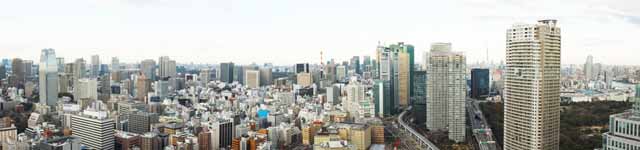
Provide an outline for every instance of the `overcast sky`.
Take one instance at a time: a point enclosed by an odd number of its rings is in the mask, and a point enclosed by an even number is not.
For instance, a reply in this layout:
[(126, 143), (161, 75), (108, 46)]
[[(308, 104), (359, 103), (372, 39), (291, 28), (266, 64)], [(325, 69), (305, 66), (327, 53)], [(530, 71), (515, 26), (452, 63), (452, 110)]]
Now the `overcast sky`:
[(213, 63), (231, 61), (242, 64), (272, 62), (276, 64), (289, 64), (299, 62), (319, 63), (321, 49), (325, 54), (325, 58), (334, 58), (341, 61), (356, 55), (373, 55), (378, 41), (389, 44), (401, 41), (415, 45), (418, 63), (423, 51), (428, 49), (431, 42), (452, 42), (454, 50), (466, 52), (469, 63), (486, 60), (485, 49), (489, 51), (489, 59), (498, 62), (505, 57), (505, 30), (515, 23), (534, 23), (539, 19), (558, 19), (562, 32), (562, 64), (584, 63), (587, 55), (592, 53), (596, 62), (607, 64), (640, 64), (640, 0), (474, 0), (418, 0), (412, 1), (400, 0), (186, 0), (0, 0), (0, 58), (18, 57), (37, 61), (42, 48), (54, 48), (59, 57), (64, 57), (68, 63), (79, 56), (89, 60), (91, 54), (100, 54), (103, 63), (109, 63), (112, 56), (116, 56), (126, 62), (137, 62), (143, 59), (156, 59), (165, 54), (182, 63)]

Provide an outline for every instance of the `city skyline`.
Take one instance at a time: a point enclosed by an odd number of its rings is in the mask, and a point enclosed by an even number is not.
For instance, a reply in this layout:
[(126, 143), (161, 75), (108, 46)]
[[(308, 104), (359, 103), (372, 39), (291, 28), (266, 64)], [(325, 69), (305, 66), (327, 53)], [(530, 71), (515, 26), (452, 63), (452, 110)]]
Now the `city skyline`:
[[(422, 53), (428, 50), (432, 42), (450, 42), (454, 44), (453, 50), (464, 52), (470, 64), (486, 60), (488, 49), (489, 59), (496, 63), (505, 58), (505, 37), (501, 33), (515, 22), (529, 22), (545, 18), (560, 20), (562, 26), (572, 30), (564, 30), (562, 64), (583, 64), (588, 54), (594, 55), (594, 62), (602, 62), (627, 65), (640, 63), (633, 57), (638, 48), (631, 36), (640, 33), (640, 21), (639, 12), (633, 8), (635, 1), (573, 1), (513, 2), (482, 0), (465, 1), (423, 2), (414, 1), (386, 2), (373, 1), (361, 2), (324, 1), (307, 3), (291, 1), (265, 2), (239, 2), (223, 1), (213, 2), (196, 0), (183, 2), (140, 0), (136, 1), (85, 1), (81, 2), (59, 1), (54, 2), (38, 1), (41, 5), (34, 6), (32, 2), (16, 2), (0, 5), (0, 23), (6, 26), (0, 32), (10, 36), (0, 37), (0, 53), (6, 54), (4, 58), (18, 57), (27, 60), (38, 60), (37, 56), (31, 55), (45, 48), (52, 48), (68, 62), (79, 57), (89, 61), (91, 55), (99, 55), (103, 61), (115, 56), (128, 63), (168, 56), (180, 63), (205, 63), (214, 64), (231, 61), (241, 64), (272, 62), (279, 65), (303, 62), (319, 63), (321, 50), (325, 59), (348, 60), (353, 56), (375, 56), (374, 51), (379, 41), (386, 45), (402, 41), (416, 46), (416, 61), (422, 60)], [(535, 3), (549, 3), (540, 7)], [(286, 57), (296, 53), (296, 58)], [(400, 24), (392, 20), (402, 20)]]

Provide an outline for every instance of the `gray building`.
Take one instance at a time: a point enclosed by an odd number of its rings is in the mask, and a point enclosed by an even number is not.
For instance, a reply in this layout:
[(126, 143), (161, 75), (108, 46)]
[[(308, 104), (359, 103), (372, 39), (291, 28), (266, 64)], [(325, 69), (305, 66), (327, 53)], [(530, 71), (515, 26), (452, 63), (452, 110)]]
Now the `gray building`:
[(221, 63), (220, 66), (220, 79), (222, 82), (231, 83), (233, 82), (234, 74), (234, 63), (230, 62), (226, 63)]
[(433, 43), (430, 53), (429, 64), (427, 74), (427, 93), (426, 104), (427, 108), (426, 119), (426, 124), (428, 129), (433, 131), (440, 130), (449, 130), (449, 139), (459, 142), (465, 141), (465, 128), (466, 110), (465, 105), (466, 87), (466, 60), (464, 54), (457, 52), (451, 52), (451, 43)]
[(143, 134), (151, 131), (151, 125), (158, 122), (159, 118), (158, 114), (154, 113), (150, 113), (142, 111), (133, 111), (135, 112), (130, 112), (126, 115), (128, 115), (129, 122), (128, 123), (129, 131), (135, 133), (139, 134)]

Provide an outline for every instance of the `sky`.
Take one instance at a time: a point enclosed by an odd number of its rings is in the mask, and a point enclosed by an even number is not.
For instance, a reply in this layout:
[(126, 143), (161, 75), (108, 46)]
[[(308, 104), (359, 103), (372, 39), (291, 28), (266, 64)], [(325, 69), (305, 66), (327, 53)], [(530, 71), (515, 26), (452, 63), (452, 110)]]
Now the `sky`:
[(504, 60), (506, 29), (517, 23), (534, 23), (541, 19), (557, 19), (562, 31), (562, 64), (583, 64), (589, 54), (594, 55), (594, 61), (606, 64), (640, 65), (640, 10), (640, 1), (634, 0), (411, 0), (203, 0), (1, 0), (0, 5), (0, 58), (10, 58), (19, 57), (24, 59), (39, 60), (41, 48), (54, 48), (58, 56), (69, 62), (81, 57), (88, 60), (94, 54), (100, 55), (102, 63), (109, 63), (112, 57), (119, 57), (122, 62), (138, 62), (143, 59), (156, 59), (160, 56), (169, 56), (181, 63), (215, 63), (232, 61), (241, 64), (270, 62), (281, 65), (305, 62), (320, 63), (320, 51), (324, 51), (324, 59), (333, 58), (338, 61), (344, 61), (354, 56), (375, 55), (375, 49), (378, 43), (389, 44), (403, 42), (414, 45), (416, 49), (416, 61), (421, 62), (423, 52), (428, 50), (431, 42), (452, 42), (454, 51), (461, 51), (466, 54), (468, 63), (482, 62), (488, 59), (496, 63)]

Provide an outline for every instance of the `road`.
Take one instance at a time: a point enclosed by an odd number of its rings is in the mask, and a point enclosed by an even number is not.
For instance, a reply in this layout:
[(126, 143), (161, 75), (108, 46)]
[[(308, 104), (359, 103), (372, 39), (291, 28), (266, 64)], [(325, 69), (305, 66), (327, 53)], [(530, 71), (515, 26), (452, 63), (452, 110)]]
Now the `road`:
[(470, 98), (467, 98), (466, 102), (466, 106), (474, 138), (476, 140), (477, 148), (481, 150), (500, 150), (499, 146), (496, 142), (492, 132), (482, 112), (479, 108), (478, 101)]
[(417, 145), (414, 146), (420, 149), (435, 150), (439, 150), (439, 148), (420, 133), (416, 131), (409, 125), (405, 122), (405, 118), (404, 117), (411, 108), (412, 107), (410, 107), (406, 109), (399, 115), (397, 120), (398, 124), (400, 124), (399, 128), (403, 129), (404, 132), (409, 134), (418, 141)]

